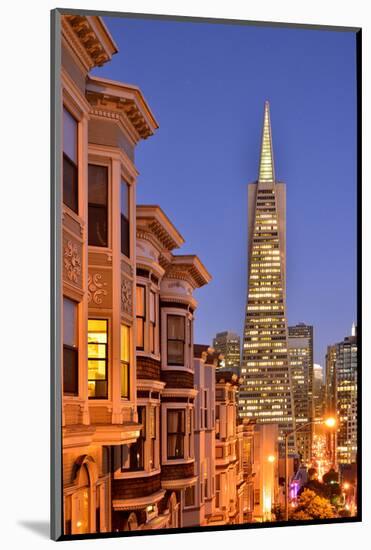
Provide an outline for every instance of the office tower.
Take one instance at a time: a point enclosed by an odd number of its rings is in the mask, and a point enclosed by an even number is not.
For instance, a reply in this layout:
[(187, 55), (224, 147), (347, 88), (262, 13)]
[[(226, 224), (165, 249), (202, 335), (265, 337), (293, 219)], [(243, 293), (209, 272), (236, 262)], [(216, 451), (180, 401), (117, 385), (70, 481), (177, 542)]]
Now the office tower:
[(295, 326), (290, 326), (288, 329), (289, 341), (289, 356), (294, 404), (294, 411), (296, 427), (301, 427), (297, 434), (297, 449), (304, 463), (309, 463), (311, 458), (312, 438), (312, 425), (302, 426), (313, 421), (313, 395), (312, 391), (313, 381), (313, 327), (301, 323)]
[(324, 415), (325, 388), (324, 382), (323, 367), (318, 364), (314, 364), (313, 369), (313, 396), (314, 418), (315, 421), (320, 422)]
[(351, 464), (356, 462), (357, 454), (357, 336), (355, 330), (354, 335), (344, 338), (344, 340), (336, 345), (336, 358), (335, 362), (336, 374), (336, 403), (338, 423), (337, 438), (337, 461), (339, 465)]
[[(243, 350), (241, 374), (243, 379), (240, 389), (239, 400), (239, 408), (241, 416), (254, 417), (258, 423), (277, 423), (279, 430), (280, 453), (283, 454), (285, 434), (291, 433), (294, 429), (293, 402), (288, 356), (288, 339), (286, 313), (286, 195), (285, 184), (276, 181), (274, 169), (269, 104), (265, 102), (264, 121), (258, 181), (248, 185), (248, 291), (243, 340)], [(289, 441), (291, 452), (295, 447), (294, 437), (290, 437)]]
[(236, 374), (240, 374), (240, 336), (233, 332), (230, 331), (218, 332), (213, 340), (213, 347), (217, 353), (222, 354), (224, 358), (221, 363), (221, 366), (226, 368), (229, 370), (233, 370)]

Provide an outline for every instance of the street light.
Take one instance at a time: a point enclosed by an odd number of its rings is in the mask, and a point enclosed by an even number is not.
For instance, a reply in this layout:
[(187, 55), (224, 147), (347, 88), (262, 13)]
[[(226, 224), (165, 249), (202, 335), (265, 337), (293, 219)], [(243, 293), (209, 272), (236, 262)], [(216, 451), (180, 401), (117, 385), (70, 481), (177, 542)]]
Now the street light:
[(275, 462), (275, 456), (273, 455), (269, 455), (267, 458), (268, 462), (273, 463)]
[(336, 418), (332, 417), (327, 417), (323, 422), (327, 428), (332, 428), (336, 426)]
[(323, 424), (330, 429), (335, 427), (337, 423), (336, 418), (332, 417), (328, 417), (321, 421), (311, 421), (301, 425), (294, 430), (290, 432), (285, 434), (285, 520), (288, 521), (289, 517), (289, 490), (288, 467), (288, 441), (289, 437), (300, 431), (310, 425), (317, 424)]

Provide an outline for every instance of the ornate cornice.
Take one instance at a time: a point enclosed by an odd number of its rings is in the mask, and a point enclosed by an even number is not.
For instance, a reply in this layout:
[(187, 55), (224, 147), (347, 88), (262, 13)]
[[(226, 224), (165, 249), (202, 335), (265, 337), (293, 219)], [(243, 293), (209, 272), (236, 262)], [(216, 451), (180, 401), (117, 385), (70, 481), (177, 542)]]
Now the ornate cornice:
[(75, 50), (75, 52), (87, 71), (91, 70), (94, 66), (101, 66), (112, 58), (113, 54), (117, 53), (117, 47), (100, 17), (94, 16), (64, 15), (62, 18), (62, 32), (70, 46)]
[(211, 276), (197, 256), (193, 255), (173, 255), (171, 262), (166, 271), (165, 277), (187, 281), (194, 289), (201, 287), (210, 282)]
[(137, 205), (136, 209), (137, 217), (137, 233), (153, 236), (158, 249), (162, 251), (165, 250), (169, 252), (175, 248), (179, 248), (184, 243), (184, 239), (163, 211), (158, 205)]
[(110, 117), (116, 120), (121, 120), (124, 125), (129, 123), (132, 127), (136, 134), (136, 142), (139, 138), (145, 139), (152, 135), (158, 127), (158, 124), (154, 117), (139, 88), (128, 84), (90, 76), (87, 81), (86, 92), (86, 96), (89, 102), (92, 106), (92, 113), (98, 116), (108, 116), (108, 112), (113, 112), (115, 116)]

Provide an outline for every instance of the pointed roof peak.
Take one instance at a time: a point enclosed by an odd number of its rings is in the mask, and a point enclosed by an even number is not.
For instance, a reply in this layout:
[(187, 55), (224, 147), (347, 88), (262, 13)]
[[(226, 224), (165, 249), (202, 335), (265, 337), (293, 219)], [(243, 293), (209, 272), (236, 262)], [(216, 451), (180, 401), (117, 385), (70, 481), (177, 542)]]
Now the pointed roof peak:
[(260, 158), (259, 175), (258, 182), (275, 182), (274, 165), (273, 154), (272, 139), (270, 117), (270, 109), (269, 102), (270, 101), (266, 100), (264, 106), (264, 115), (261, 152)]

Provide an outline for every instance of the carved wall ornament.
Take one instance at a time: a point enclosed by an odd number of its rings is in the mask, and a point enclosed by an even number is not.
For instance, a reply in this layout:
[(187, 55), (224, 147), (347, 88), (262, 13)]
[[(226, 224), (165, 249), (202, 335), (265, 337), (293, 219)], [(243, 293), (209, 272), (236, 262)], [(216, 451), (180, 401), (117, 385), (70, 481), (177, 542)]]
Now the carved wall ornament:
[(94, 275), (88, 274), (88, 303), (92, 302), (98, 305), (102, 304), (103, 300), (103, 297), (107, 295), (107, 290), (103, 287), (107, 287), (107, 282), (101, 282), (103, 276), (99, 273), (92, 274)]
[(132, 283), (129, 281), (123, 278), (121, 284), (121, 308), (124, 312), (130, 314), (128, 315), (132, 315), (132, 304), (133, 300), (132, 291)]
[(68, 279), (74, 282), (74, 283), (78, 283), (78, 279), (81, 274), (81, 260), (78, 249), (77, 244), (72, 242), (74, 241), (68, 240), (64, 249), (64, 267), (66, 271)]

